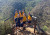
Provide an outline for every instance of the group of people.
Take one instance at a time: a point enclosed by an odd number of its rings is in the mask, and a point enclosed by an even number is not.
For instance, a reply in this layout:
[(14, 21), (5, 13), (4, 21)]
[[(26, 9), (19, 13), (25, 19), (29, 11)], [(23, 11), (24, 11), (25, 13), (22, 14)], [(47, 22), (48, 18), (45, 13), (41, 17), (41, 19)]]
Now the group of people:
[(21, 26), (22, 27), (24, 31), (25, 29), (25, 27), (27, 23), (26, 23), (28, 20), (28, 24), (31, 24), (32, 17), (31, 16), (30, 11), (27, 18), (26, 15), (23, 9), (22, 14), (20, 10), (18, 14), (17, 9), (14, 16), (14, 21), (16, 24), (16, 31), (18, 28), (19, 30)]

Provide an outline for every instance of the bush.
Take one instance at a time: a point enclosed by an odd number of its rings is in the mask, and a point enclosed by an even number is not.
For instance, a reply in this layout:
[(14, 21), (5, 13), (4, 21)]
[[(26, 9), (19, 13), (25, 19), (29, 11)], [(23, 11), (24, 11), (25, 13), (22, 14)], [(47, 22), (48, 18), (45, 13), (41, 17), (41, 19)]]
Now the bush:
[(48, 27), (47, 26), (43, 26), (43, 30), (46, 31), (48, 30)]

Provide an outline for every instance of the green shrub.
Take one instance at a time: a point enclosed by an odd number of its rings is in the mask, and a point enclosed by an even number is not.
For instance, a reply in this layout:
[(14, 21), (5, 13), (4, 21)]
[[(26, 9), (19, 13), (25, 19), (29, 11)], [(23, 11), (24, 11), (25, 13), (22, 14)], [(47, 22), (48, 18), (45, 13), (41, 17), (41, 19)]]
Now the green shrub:
[(48, 27), (47, 26), (43, 26), (43, 30), (46, 31), (48, 30)]

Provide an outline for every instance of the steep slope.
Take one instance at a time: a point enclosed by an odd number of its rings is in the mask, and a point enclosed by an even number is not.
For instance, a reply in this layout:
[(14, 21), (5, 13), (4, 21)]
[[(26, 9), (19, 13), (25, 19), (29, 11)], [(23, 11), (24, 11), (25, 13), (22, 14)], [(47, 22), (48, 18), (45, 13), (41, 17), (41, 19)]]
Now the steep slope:
[[(14, 16), (14, 13), (15, 13), (15, 9), (21, 10), (24, 9), (27, 10), (26, 12), (27, 13), (27, 12), (30, 12), (30, 10), (36, 5), (36, 1), (35, 0), (0, 0), (0, 35), (4, 35), (5, 34), (5, 31), (6, 29), (10, 29), (12, 25), (11, 24), (15, 23), (13, 22), (13, 17), (12, 16)], [(7, 28), (5, 29), (5, 25)], [(12, 18), (9, 18), (9, 17), (12, 17)], [(27, 7), (28, 9), (26, 9)], [(11, 25), (11, 26), (8, 25)], [(29, 7), (30, 7), (30, 8)], [(28, 10), (29, 9), (29, 10)], [(7, 20), (6, 20), (7, 19)], [(5, 20), (6, 20), (6, 21)], [(6, 24), (5, 24), (6, 23)], [(10, 32), (10, 31), (9, 32)]]
[(40, 2), (32, 9), (31, 14), (37, 17), (38, 17), (38, 21), (41, 27), (43, 27), (44, 25), (44, 28), (46, 24), (47, 27), (50, 27), (50, 0), (43, 0)]

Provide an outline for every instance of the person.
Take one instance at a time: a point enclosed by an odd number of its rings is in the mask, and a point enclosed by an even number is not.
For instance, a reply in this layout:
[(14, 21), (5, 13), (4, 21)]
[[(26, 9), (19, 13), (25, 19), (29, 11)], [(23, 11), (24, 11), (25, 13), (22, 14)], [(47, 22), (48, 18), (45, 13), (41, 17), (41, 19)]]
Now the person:
[(18, 27), (17, 23), (18, 25), (18, 16), (17, 9), (14, 16), (14, 21), (16, 25), (15, 29), (17, 30), (17, 25)]
[(25, 13), (23, 15), (23, 27), (24, 25), (23, 30), (25, 30), (26, 23), (27, 19)]
[(20, 10), (19, 9), (20, 20), (20, 30), (23, 26), (23, 18)]
[(17, 14), (18, 16), (17, 9), (14, 16), (14, 22), (17, 23)]
[(17, 18), (17, 22), (16, 27), (18, 27), (19, 30), (20, 28), (20, 15), (18, 14)]
[(28, 24), (31, 25), (31, 22), (32, 18), (30, 13), (29, 11), (28, 18)]

